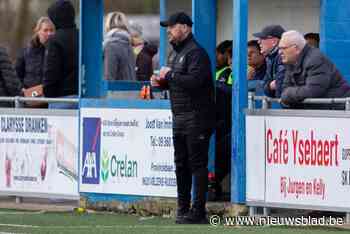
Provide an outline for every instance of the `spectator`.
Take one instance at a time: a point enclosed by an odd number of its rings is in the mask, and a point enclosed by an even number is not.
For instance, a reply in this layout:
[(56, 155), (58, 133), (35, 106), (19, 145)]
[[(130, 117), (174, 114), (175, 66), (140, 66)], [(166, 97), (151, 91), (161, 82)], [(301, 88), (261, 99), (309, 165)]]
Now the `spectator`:
[(266, 58), (266, 64), (267, 68), (266, 70), (266, 74), (264, 78), (264, 91), (267, 96), (272, 97), (280, 97), (282, 90), (282, 85), (284, 77), (285, 69), (278, 52), (278, 44), (282, 34), (285, 30), (279, 25), (268, 25), (260, 32), (253, 34), (255, 37), (259, 38), (259, 43), (261, 48), (261, 52)]
[(252, 40), (248, 42), (248, 78), (248, 91), (252, 92), (256, 92), (258, 94), (263, 94), (263, 82), (266, 72), (266, 64), (264, 55), (261, 53), (261, 49), (259, 44), (257, 40)]
[(232, 41), (228, 40), (225, 40), (218, 45), (216, 49), (216, 80), (227, 80), (228, 78), (231, 74), (232, 73), (231, 66), (229, 66), (228, 61), (228, 50), (231, 48), (232, 51)]
[(319, 46), (320, 38), (318, 33), (308, 33), (304, 35), (304, 37), (308, 45), (315, 48), (319, 48)]
[(316, 48), (307, 45), (303, 35), (296, 31), (288, 31), (283, 34), (279, 46), (282, 62), (287, 65), (286, 68), (286, 74), (283, 86), (283, 90), (281, 98), (281, 103), (283, 107), (302, 108), (306, 108), (300, 103), (306, 98), (325, 98), (350, 97), (350, 88), (346, 81), (342, 77), (335, 65)]
[[(42, 88), (41, 84), (43, 83), (43, 71), (44, 65), (45, 47), (47, 42), (49, 38), (55, 31), (55, 27), (49, 18), (45, 17), (41, 17), (37, 22), (36, 26), (34, 29), (34, 33), (30, 42), (27, 47), (23, 48), (20, 53), (16, 61), (16, 69), (17, 75), (23, 84), (25, 89), (30, 88), (35, 89), (35, 86), (40, 89), (40, 94), (37, 95), (42, 95)], [(33, 105), (38, 104), (37, 107), (42, 106), (47, 107), (46, 103), (43, 105), (42, 103), (33, 103)], [(38, 87), (40, 84), (40, 88)]]
[(226, 175), (230, 174), (231, 162), (231, 140), (232, 118), (232, 82), (233, 84), (231, 65), (232, 67), (232, 43), (231, 46), (226, 49), (225, 54), (227, 61), (227, 69), (216, 81), (216, 140), (215, 167), (215, 200), (224, 200), (225, 198), (222, 187), (222, 182)]
[[(4, 97), (5, 96), (17, 96), (22, 95), (22, 91), (23, 86), (21, 82), (18, 78), (12, 64), (6, 51), (4, 47), (0, 47), (0, 96)], [(6, 102), (0, 102), (0, 106), (3, 107), (10, 107), (11, 105), (10, 103)]]
[[(151, 84), (165, 88), (169, 88), (170, 92), (170, 99), (173, 116), (173, 140), (174, 140), (176, 175), (178, 194), (178, 208), (176, 218), (176, 223), (207, 223), (205, 206), (206, 202), (206, 194), (208, 186), (208, 158), (209, 140), (212, 134), (215, 122), (214, 101), (215, 97), (214, 92), (214, 87), (211, 70), (211, 65), (209, 57), (205, 50), (197, 43), (192, 33), (192, 20), (187, 14), (180, 12), (170, 16), (168, 20), (160, 23), (162, 27), (167, 27), (168, 37), (173, 49), (168, 58), (168, 67), (161, 68), (160, 75), (151, 77)], [(191, 197), (192, 177), (193, 181), (194, 192), (191, 210)]]
[[(79, 69), (79, 33), (74, 22), (75, 18), (75, 11), (71, 2), (67, 0), (58, 0), (51, 5), (48, 9), (48, 16), (54, 24), (56, 28), (56, 33), (48, 39), (47, 48), (45, 59), (44, 72), (43, 87), (44, 95), (47, 97), (76, 97), (78, 94), (79, 77), (78, 73)], [(49, 105), (50, 108), (76, 108), (77, 105), (54, 103)]]
[(132, 44), (136, 58), (136, 77), (138, 81), (149, 81), (153, 73), (153, 64), (152, 60), (154, 55), (157, 54), (158, 49), (157, 46), (149, 44), (150, 43), (145, 42), (143, 38), (142, 37), (143, 33), (142, 30), (142, 26), (136, 23), (132, 23), (130, 26), (130, 30), (131, 34)]
[(111, 12), (106, 16), (105, 25), (105, 32), (106, 32), (103, 44), (104, 62), (104, 78), (107, 80), (131, 80), (136, 81), (135, 64), (135, 58), (131, 44), (131, 37), (129, 32), (129, 28), (126, 17), (123, 13), (119, 12)]

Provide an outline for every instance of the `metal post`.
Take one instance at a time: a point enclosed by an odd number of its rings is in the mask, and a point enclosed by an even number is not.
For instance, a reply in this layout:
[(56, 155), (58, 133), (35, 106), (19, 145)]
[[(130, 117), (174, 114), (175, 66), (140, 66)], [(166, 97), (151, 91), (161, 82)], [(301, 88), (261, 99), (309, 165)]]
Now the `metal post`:
[(346, 224), (350, 224), (350, 213), (346, 213), (345, 222)]
[(257, 214), (257, 207), (251, 206), (249, 208), (249, 216), (256, 216)]
[(345, 110), (350, 110), (350, 99), (348, 98), (346, 98), (345, 106)]
[(253, 92), (249, 92), (248, 95), (248, 109), (253, 110), (251, 109), (255, 109), (255, 93)]
[(265, 96), (262, 101), (262, 109), (268, 109), (269, 108), (269, 104), (267, 99)]
[(17, 197), (16, 195), (15, 199), (15, 203), (18, 204), (22, 203), (23, 200), (22, 197)]
[(268, 207), (263, 207), (263, 215), (265, 216), (269, 216), (271, 212), (270, 213), (270, 208)]
[(18, 109), (16, 108), (21, 108), (22, 106), (20, 101), (20, 97), (18, 96), (16, 96), (15, 99), (15, 108)]

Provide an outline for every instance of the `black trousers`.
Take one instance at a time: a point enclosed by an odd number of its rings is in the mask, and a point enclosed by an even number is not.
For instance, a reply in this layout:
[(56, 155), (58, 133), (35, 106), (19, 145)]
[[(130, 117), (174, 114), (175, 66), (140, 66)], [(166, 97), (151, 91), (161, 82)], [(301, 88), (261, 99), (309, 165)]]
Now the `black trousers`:
[(191, 198), (192, 178), (194, 179), (193, 183), (195, 192), (193, 199), (192, 208), (200, 212), (205, 212), (206, 195), (208, 184), (208, 156), (209, 142), (212, 131), (186, 131), (186, 133), (181, 133), (174, 131), (173, 139), (174, 143), (177, 186), (178, 198), (178, 208), (184, 210), (188, 210), (190, 207)]

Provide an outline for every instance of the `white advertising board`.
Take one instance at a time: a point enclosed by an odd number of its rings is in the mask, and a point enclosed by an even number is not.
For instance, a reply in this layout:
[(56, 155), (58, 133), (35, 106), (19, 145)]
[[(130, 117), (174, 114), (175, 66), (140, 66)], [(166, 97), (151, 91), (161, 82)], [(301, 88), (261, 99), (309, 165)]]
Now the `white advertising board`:
[(0, 114), (0, 121), (0, 191), (5, 193), (16, 194), (20, 195), (22, 193), (39, 194), (60, 195), (78, 197), (78, 151), (78, 116), (53, 116)]
[(80, 191), (83, 192), (153, 196), (172, 197), (176, 197), (176, 186), (175, 169), (173, 155), (172, 130), (172, 116), (170, 110), (142, 109), (107, 109), (81, 108), (81, 138)]
[(265, 148), (265, 144), (263, 140), (257, 140), (260, 139), (264, 139), (265, 130), (264, 126), (265, 120), (263, 116), (247, 116), (246, 121), (246, 186), (246, 197), (248, 201), (264, 201), (265, 185), (265, 158), (263, 157), (263, 153)]
[[(261, 123), (261, 119), (253, 118), (251, 122), (255, 123), (254, 128), (259, 127), (265, 131), (263, 139), (260, 134), (256, 135), (253, 128), (247, 128), (247, 137), (250, 136), (251, 145), (259, 145), (264, 144), (266, 148), (257, 147), (254, 156), (264, 157), (265, 162), (263, 166), (258, 159), (257, 162), (261, 167), (265, 166), (265, 194), (260, 189), (258, 192), (259, 196), (255, 195), (247, 190), (247, 200), (255, 200), (264, 196), (265, 203), (271, 203), (313, 207), (325, 207), (337, 209), (350, 208), (350, 132), (347, 126), (350, 126), (350, 120), (345, 118), (339, 118), (268, 116), (264, 116), (265, 123)], [(247, 189), (262, 181), (252, 177), (253, 171), (247, 174)], [(253, 158), (252, 151), (248, 150), (248, 143), (247, 145), (247, 160)]]

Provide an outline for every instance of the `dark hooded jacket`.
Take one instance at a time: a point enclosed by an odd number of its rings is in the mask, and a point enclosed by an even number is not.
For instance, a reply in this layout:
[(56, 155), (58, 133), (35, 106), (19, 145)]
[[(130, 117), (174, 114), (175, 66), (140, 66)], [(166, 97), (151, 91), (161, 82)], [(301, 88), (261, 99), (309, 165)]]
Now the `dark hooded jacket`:
[[(12, 64), (6, 51), (4, 48), (0, 47), (0, 96), (14, 96), (21, 95), (22, 84), (18, 78)], [(0, 102), (0, 107), (5, 107), (12, 106), (8, 103)]]
[(78, 94), (78, 89), (79, 79), (78, 75), (79, 65), (79, 33), (74, 22), (75, 18), (75, 13), (73, 5), (68, 0), (58, 0), (49, 7), (48, 11), (48, 15), (56, 27), (56, 33), (48, 41), (47, 49), (45, 57), (44, 74), (43, 84), (44, 86), (44, 93), (46, 97), (59, 97)]
[(157, 52), (158, 50), (156, 46), (146, 43), (145, 43), (143, 48), (136, 58), (136, 76), (138, 81), (149, 81), (153, 73), (153, 60), (152, 62), (153, 57)]

